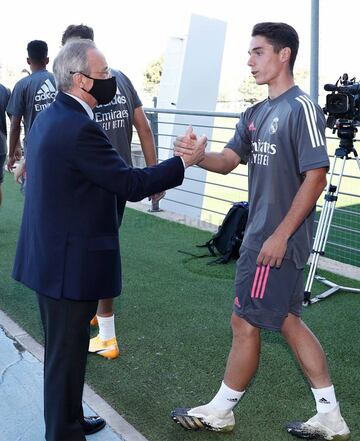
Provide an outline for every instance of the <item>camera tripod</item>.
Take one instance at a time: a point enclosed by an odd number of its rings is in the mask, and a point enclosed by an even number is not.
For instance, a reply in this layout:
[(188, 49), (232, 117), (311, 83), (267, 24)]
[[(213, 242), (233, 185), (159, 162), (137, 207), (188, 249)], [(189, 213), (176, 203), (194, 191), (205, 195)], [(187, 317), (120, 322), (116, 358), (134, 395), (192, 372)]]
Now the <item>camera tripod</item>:
[[(351, 122), (339, 120), (337, 125), (338, 135), (340, 142), (338, 147), (335, 152), (334, 160), (325, 194), (323, 206), (319, 220), (314, 242), (309, 271), (304, 293), (304, 306), (309, 305), (321, 301), (340, 290), (352, 292), (360, 293), (360, 289), (338, 285), (328, 280), (324, 277), (316, 275), (316, 271), (320, 256), (325, 255), (325, 248), (336, 204), (341, 183), (345, 168), (346, 160), (355, 159), (360, 171), (360, 160), (354, 146), (353, 141), (357, 130)], [(314, 278), (325, 285), (331, 288), (311, 299), (311, 290)], [(335, 174), (336, 163), (338, 159), (342, 160), (340, 172), (335, 186), (332, 182)], [(350, 157), (351, 153), (355, 158)]]

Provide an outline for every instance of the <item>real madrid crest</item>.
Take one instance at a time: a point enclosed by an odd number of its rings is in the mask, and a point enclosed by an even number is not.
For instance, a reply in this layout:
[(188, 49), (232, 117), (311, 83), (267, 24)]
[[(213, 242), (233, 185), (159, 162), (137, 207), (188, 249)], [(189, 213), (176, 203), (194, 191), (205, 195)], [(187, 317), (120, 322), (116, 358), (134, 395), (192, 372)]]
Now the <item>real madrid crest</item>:
[(279, 118), (277, 117), (275, 117), (272, 122), (269, 129), (270, 134), (275, 134), (277, 132), (278, 128), (278, 124)]

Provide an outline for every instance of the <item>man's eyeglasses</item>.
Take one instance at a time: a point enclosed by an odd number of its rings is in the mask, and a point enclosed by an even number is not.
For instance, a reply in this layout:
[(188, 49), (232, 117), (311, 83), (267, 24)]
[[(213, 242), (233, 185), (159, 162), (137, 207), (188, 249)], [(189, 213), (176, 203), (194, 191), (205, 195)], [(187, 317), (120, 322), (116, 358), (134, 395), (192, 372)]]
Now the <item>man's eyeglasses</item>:
[[(111, 76), (111, 70), (110, 68), (106, 68), (104, 71), (98, 72), (94, 72), (94, 74), (105, 76), (108, 78)], [(81, 74), (90, 79), (94, 79), (92, 80), (96, 79), (83, 72), (79, 71), (70, 71), (70, 74)]]

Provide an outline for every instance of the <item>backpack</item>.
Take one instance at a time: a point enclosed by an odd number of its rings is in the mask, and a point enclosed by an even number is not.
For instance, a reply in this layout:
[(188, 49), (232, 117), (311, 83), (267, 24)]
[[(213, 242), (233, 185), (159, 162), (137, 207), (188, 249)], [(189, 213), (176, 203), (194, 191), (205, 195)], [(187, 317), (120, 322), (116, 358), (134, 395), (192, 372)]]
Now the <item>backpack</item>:
[[(210, 253), (210, 255), (216, 257), (216, 250), (221, 256), (214, 261), (208, 263), (208, 264), (219, 263), (226, 264), (233, 258), (237, 259), (239, 256), (239, 249), (242, 242), (247, 221), (248, 215), (248, 202), (238, 202), (234, 203), (226, 215), (222, 223), (218, 228), (217, 232), (212, 237), (212, 238), (202, 245), (196, 245), (200, 248), (207, 247)], [(199, 256), (182, 251), (179, 252), (191, 255), (195, 257), (207, 257), (209, 254)]]

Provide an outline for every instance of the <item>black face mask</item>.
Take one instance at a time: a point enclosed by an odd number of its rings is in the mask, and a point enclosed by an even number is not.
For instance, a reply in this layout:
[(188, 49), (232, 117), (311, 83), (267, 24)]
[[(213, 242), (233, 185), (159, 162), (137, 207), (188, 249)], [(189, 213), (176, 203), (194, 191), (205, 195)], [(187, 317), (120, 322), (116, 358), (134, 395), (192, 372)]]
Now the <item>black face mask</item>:
[(85, 74), (82, 74), (86, 77), (93, 80), (93, 87), (88, 91), (84, 90), (93, 96), (96, 100), (98, 104), (107, 104), (112, 101), (116, 93), (117, 86), (115, 76), (107, 79), (95, 79)]

